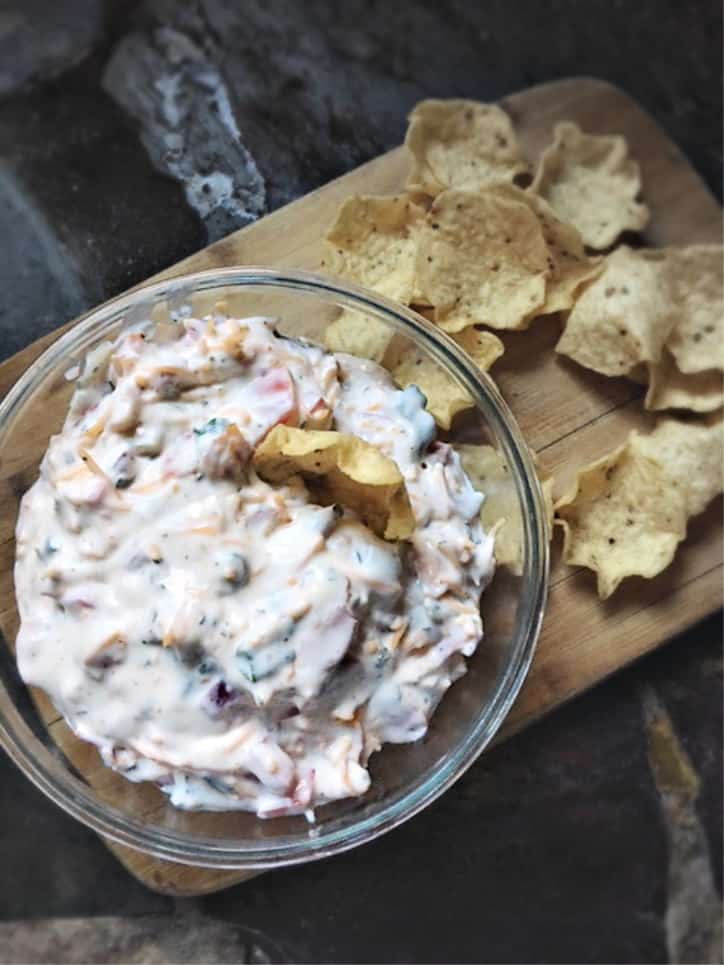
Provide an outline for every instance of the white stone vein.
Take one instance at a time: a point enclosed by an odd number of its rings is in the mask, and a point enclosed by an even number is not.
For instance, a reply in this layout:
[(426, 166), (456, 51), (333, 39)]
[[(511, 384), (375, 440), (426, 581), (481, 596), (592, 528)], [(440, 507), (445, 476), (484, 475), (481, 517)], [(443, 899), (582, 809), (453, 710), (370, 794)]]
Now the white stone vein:
[(210, 242), (257, 219), (266, 209), (265, 182), (242, 138), (222, 76), (201, 48), (183, 32), (169, 27), (161, 27), (147, 33), (132, 33), (123, 38), (112, 55), (103, 78), (104, 89), (139, 123), (142, 140), (155, 166), (176, 179), (183, 185), (187, 200), (205, 224)]
[(211, 919), (193, 913), (164, 916), (143, 916), (132, 918), (105, 916), (82, 918), (56, 918), (0, 923), (0, 959), (5, 962), (22, 963), (51, 962), (58, 964), (82, 962), (133, 963), (148, 965), (172, 962), (176, 964), (206, 962), (258, 965), (287, 959), (270, 940), (249, 928)]
[(722, 905), (714, 882), (709, 845), (695, 807), (700, 785), (699, 779), (687, 754), (676, 734), (670, 717), (662, 701), (650, 685), (643, 689), (642, 701), (650, 764), (661, 803), (668, 842), (668, 889), (665, 922), (667, 948), (670, 963), (717, 963), (722, 961)]

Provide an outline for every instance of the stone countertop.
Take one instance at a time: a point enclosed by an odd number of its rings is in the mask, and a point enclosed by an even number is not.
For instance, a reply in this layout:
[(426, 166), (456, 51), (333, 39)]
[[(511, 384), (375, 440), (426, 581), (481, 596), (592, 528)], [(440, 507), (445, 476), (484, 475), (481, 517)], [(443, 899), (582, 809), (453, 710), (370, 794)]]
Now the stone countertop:
[[(0, 6), (0, 229), (5, 240), (0, 268), (0, 359), (84, 310), (217, 238), (400, 142), (408, 109), (424, 96), (468, 96), (488, 100), (545, 80), (587, 73), (619, 84), (653, 114), (718, 194), (721, 176), (721, 7), (717, 1), (601, 0), (397, 2), (298, 0), (113, 3), (100, 0), (8, 0)], [(490, 752), (428, 812), (372, 845), (323, 863), (262, 876), (214, 897), (176, 902), (150, 893), (130, 878), (94, 835), (49, 804), (4, 757), (0, 761), (0, 961), (297, 961), (578, 962), (721, 961), (722, 624), (718, 615), (551, 717)]]

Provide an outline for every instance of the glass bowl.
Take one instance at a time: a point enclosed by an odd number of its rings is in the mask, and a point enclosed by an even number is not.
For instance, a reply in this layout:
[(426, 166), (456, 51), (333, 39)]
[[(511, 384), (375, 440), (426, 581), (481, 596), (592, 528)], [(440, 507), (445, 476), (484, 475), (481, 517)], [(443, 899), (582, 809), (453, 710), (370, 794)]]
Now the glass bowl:
[[(433, 801), (469, 767), (495, 735), (520, 689), (531, 661), (545, 606), (548, 574), (548, 533), (542, 497), (530, 454), (512, 416), (492, 381), (475, 367), (455, 343), (419, 315), (377, 295), (303, 272), (250, 268), (229, 268), (173, 278), (124, 294), (87, 315), (34, 361), (0, 405), (0, 494), (2, 538), (0, 624), (7, 646), (0, 647), (0, 740), (11, 758), (50, 799), (85, 824), (114, 841), (157, 857), (198, 866), (233, 869), (272, 868), (320, 858), (357, 846), (397, 826)], [(468, 671), (444, 696), (425, 737), (414, 744), (387, 745), (370, 759), (371, 788), (363, 797), (321, 806), (312, 826), (302, 816), (262, 820), (250, 814), (177, 811), (153, 784), (134, 784), (103, 766), (95, 747), (76, 738), (43, 693), (23, 686), (12, 653), (18, 622), (13, 586), (14, 532), (20, 498), (34, 480), (50, 436), (62, 427), (73, 387), (72, 376), (88, 351), (129, 324), (150, 317), (157, 319), (191, 304), (195, 312), (207, 312), (221, 299), (230, 314), (276, 316), (283, 333), (321, 341), (326, 326), (344, 311), (358, 312), (360, 325), (388, 326), (397, 343), (410, 341), (468, 391), (474, 403), (443, 436), (452, 441), (491, 443), (506, 457), (522, 517), (523, 565), (520, 577), (500, 569), (482, 599), (485, 639), (468, 663)]]

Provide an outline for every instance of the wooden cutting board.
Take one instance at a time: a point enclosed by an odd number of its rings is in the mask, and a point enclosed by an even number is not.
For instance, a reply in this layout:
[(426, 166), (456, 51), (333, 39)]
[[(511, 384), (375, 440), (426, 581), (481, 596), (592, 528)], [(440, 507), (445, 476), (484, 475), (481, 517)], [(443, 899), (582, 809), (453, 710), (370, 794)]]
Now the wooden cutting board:
[[(722, 605), (721, 505), (716, 504), (695, 521), (673, 565), (655, 581), (631, 579), (605, 604), (596, 599), (594, 574), (560, 564), (559, 540), (554, 542), (550, 600), (538, 649), (526, 684), (503, 729), (504, 738), (657, 646)], [(554, 320), (542, 320), (525, 333), (503, 335), (507, 352), (492, 372), (532, 448), (536, 450), (544, 467), (555, 474), (559, 493), (582, 463), (597, 458), (621, 442), (631, 428), (650, 424), (641, 407), (641, 388), (625, 380), (607, 379), (581, 369), (551, 352), (560, 328)], [(653, 215), (644, 240), (653, 245), (721, 241), (722, 231), (721, 208), (684, 157), (649, 116), (622, 91), (599, 80), (576, 78), (543, 85), (506, 98), (501, 104), (513, 117), (524, 152), (532, 162), (549, 140), (553, 124), (566, 118), (577, 122), (589, 133), (623, 133), (642, 167), (645, 196)], [(173, 266), (157, 278), (214, 267), (246, 264), (319, 268), (322, 237), (340, 202), (352, 193), (390, 193), (402, 190), (409, 163), (402, 148), (392, 151)], [(109, 842), (112, 850), (132, 874), (153, 889), (177, 895), (205, 894), (243, 880), (254, 873), (200, 869), (162, 862)], [(58, 335), (54, 332), (0, 365), (0, 394), (4, 394), (39, 352)], [(9, 602), (0, 599), (0, 612)]]

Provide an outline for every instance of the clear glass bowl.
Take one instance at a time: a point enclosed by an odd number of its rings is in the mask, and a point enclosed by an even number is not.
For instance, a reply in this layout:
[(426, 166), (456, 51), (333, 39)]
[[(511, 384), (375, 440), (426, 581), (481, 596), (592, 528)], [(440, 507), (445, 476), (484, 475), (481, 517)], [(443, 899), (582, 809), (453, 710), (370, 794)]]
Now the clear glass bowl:
[[(0, 574), (0, 626), (8, 646), (0, 647), (0, 740), (12, 759), (39, 788), (67, 812), (106, 837), (157, 857), (198, 866), (239, 869), (272, 868), (327, 856), (366, 842), (395, 827), (433, 801), (470, 766), (496, 733), (520, 689), (529, 667), (545, 606), (548, 574), (548, 537), (541, 493), (530, 455), (511, 414), (494, 385), (451, 340), (417, 314), (354, 286), (345, 287), (306, 272), (229, 268), (179, 277), (135, 290), (89, 313), (31, 365), (0, 405), (0, 484), (2, 567)], [(366, 796), (321, 807), (312, 826), (302, 816), (261, 820), (247, 813), (182, 812), (173, 808), (155, 785), (131, 783), (103, 766), (95, 748), (75, 737), (44, 694), (25, 687), (19, 678), (12, 653), (18, 621), (13, 588), (14, 532), (20, 498), (34, 479), (50, 436), (62, 427), (73, 386), (68, 374), (98, 342), (116, 335), (125, 324), (151, 316), (157, 319), (190, 303), (197, 312), (207, 311), (222, 298), (231, 314), (277, 316), (284, 333), (321, 341), (326, 326), (343, 310), (359, 312), (361, 324), (388, 325), (397, 340), (410, 340), (467, 390), (475, 404), (446, 435), (451, 441), (486, 442), (498, 448), (508, 461), (523, 520), (524, 560), (520, 578), (500, 570), (482, 598), (485, 639), (469, 663), (468, 671), (444, 696), (425, 738), (413, 744), (386, 746), (369, 761), (373, 784)]]

